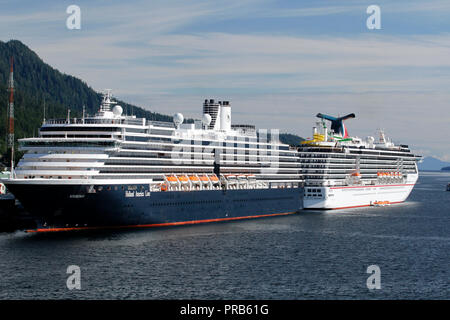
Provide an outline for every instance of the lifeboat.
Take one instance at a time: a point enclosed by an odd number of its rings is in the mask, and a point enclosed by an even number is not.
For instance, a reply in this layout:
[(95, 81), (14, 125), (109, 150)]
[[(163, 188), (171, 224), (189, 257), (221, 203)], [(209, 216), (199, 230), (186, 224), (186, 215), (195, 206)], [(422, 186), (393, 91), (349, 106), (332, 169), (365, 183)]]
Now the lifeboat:
[(237, 178), (239, 183), (247, 183), (247, 176), (245, 175), (238, 175)]
[(359, 177), (362, 175), (358, 172), (355, 172), (351, 174), (351, 176), (355, 177)]
[(390, 202), (388, 201), (376, 201), (371, 204), (373, 206), (377, 206), (377, 207), (381, 206), (385, 206), (390, 205)]
[(219, 183), (219, 178), (214, 174), (215, 175), (210, 175), (209, 177), (210, 181), (214, 183), (214, 184)]
[(247, 176), (245, 175), (238, 175), (237, 178), (237, 182), (242, 186), (246, 186), (248, 182)]
[(178, 180), (183, 184), (187, 184), (189, 182), (189, 178), (185, 175), (180, 175), (182, 176), (178, 176)]
[(209, 183), (210, 180), (209, 179), (206, 175), (201, 175), (203, 176), (199, 176), (199, 180), (203, 183), (205, 184)]
[(200, 181), (199, 177), (198, 177), (194, 175), (190, 175), (189, 178), (189, 179), (191, 182), (196, 184), (200, 183)]
[(178, 180), (176, 176), (167, 176), (166, 178), (169, 183), (173, 184), (177, 184), (178, 182)]
[(234, 175), (225, 175), (224, 177), (226, 178), (229, 184), (233, 184), (236, 183), (236, 176)]

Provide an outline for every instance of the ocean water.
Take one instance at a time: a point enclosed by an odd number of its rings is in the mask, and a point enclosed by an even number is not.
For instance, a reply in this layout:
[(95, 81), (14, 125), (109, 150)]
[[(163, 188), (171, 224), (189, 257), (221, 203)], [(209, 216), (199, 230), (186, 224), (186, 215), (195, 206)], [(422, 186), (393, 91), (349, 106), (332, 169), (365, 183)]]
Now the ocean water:
[[(439, 173), (423, 173), (406, 203), (393, 206), (332, 211), (304, 211), (296, 215), (272, 218), (169, 228), (45, 234), (28, 234), (21, 232), (0, 235), (0, 299), (450, 299), (450, 192), (445, 191), (450, 175)], [(71, 265), (80, 266), (80, 290), (67, 288), (67, 268)], [(380, 289), (368, 289), (366, 283), (369, 275), (366, 268), (376, 264), (380, 270)]]

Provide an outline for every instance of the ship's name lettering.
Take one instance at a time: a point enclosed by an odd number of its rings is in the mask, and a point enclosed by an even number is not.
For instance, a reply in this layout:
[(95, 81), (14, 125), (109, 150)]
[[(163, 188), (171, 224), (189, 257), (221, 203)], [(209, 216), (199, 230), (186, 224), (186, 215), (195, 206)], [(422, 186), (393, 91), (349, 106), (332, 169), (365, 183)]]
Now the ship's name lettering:
[(68, 196), (73, 199), (80, 199), (85, 197), (85, 195), (81, 194), (77, 194), (73, 195)]
[(151, 193), (148, 191), (137, 192), (133, 191), (125, 191), (125, 197), (149, 197)]

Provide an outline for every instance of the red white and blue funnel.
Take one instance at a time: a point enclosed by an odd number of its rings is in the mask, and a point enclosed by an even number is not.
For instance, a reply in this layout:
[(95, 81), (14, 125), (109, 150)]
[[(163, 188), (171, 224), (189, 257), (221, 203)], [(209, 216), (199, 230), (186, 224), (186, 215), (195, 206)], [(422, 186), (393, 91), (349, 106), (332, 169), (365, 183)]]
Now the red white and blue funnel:
[(342, 137), (347, 138), (348, 136), (348, 132), (346, 127), (345, 126), (343, 121), (347, 119), (354, 118), (355, 118), (355, 114), (353, 113), (349, 114), (345, 116), (336, 118), (336, 117), (331, 116), (319, 113), (316, 116), (323, 119), (328, 120), (331, 122), (331, 128), (336, 134), (340, 134)]

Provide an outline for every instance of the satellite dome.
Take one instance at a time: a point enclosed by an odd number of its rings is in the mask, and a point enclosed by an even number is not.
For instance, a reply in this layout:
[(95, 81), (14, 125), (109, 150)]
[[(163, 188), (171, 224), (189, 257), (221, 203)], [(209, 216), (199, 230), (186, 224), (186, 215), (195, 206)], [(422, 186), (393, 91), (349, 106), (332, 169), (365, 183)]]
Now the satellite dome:
[(119, 105), (115, 105), (117, 106), (114, 106), (113, 110), (112, 110), (114, 115), (117, 116), (121, 116), (123, 112), (123, 108)]
[(184, 119), (183, 115), (180, 113), (178, 113), (173, 116), (173, 121), (176, 127), (180, 127), (178, 126), (183, 123)]
[(203, 125), (208, 126), (210, 125), (212, 119), (210, 114), (205, 114), (207, 113), (203, 114), (202, 121)]

